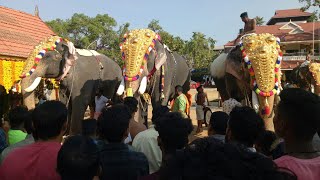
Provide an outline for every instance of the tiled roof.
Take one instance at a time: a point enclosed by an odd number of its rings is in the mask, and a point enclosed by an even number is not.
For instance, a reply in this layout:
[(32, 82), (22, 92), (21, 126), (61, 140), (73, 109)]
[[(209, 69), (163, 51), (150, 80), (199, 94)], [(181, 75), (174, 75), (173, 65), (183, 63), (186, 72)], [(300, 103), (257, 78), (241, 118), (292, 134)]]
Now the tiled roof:
[(301, 11), (301, 9), (288, 9), (284, 10), (278, 10), (276, 11), (274, 16), (271, 18), (280, 18), (295, 17), (307, 16), (311, 16), (312, 14), (313, 13), (305, 12)]
[(33, 49), (34, 46), (44, 39), (55, 34), (39, 17), (23, 12), (0, 6), (0, 55), (22, 57), (27, 58), (29, 54)]
[[(299, 41), (313, 40), (312, 33), (313, 35), (313, 23), (311, 22), (309, 23), (295, 23), (302, 28), (303, 32), (304, 33), (290, 34), (288, 33), (293, 30), (291, 29), (279, 29), (284, 26), (284, 24), (280, 25), (257, 26), (256, 27), (256, 33), (258, 34), (265, 33), (269, 33), (274, 35), (280, 38), (282, 42)], [(320, 32), (320, 22), (315, 22), (315, 39), (319, 39), (318, 35)], [(233, 46), (233, 42), (235, 41), (231, 41), (224, 45), (227, 46)]]

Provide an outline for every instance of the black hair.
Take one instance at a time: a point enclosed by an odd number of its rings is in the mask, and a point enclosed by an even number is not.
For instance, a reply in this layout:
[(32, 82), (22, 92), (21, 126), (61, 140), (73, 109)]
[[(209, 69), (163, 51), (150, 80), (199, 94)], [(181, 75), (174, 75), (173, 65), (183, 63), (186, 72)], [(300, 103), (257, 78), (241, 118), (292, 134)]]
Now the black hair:
[(179, 151), (162, 166), (160, 170), (160, 179), (189, 180), (198, 180), (196, 179), (207, 180), (215, 179), (220, 180), (257, 180), (255, 179), (264, 180), (297, 180), (296, 176), (291, 171), (284, 171), (278, 168), (272, 160), (258, 153), (254, 153), (247, 150), (247, 148), (242, 145), (234, 144), (224, 144), (220, 141), (212, 137), (208, 137), (206, 138), (198, 139), (194, 141), (184, 149)]
[(215, 132), (219, 134), (224, 135), (226, 134), (226, 130), (229, 117), (230, 116), (226, 113), (221, 111), (216, 111), (211, 114), (210, 121), (210, 128), (212, 128)]
[(290, 88), (282, 91), (280, 95), (281, 100), (278, 105), (277, 111), (277, 115), (278, 119), (284, 122), (289, 125), (290, 129), (289, 130), (293, 133), (294, 137), (300, 140), (311, 140), (318, 129), (319, 131), (320, 123), (320, 97), (312, 93), (299, 88)]
[(36, 107), (32, 113), (32, 117), (33, 125), (34, 129), (33, 136), (42, 140), (48, 140), (56, 137), (60, 134), (64, 127), (67, 121), (67, 110), (66, 106), (62, 103), (58, 101), (47, 101), (42, 104)]
[[(276, 134), (272, 131), (266, 130), (258, 136), (258, 138), (255, 143), (257, 151), (267, 156), (271, 156), (273, 154), (273, 150), (275, 149), (278, 144), (275, 144), (278, 138), (277, 138)], [(274, 146), (274, 147), (271, 146), (275, 145)]]
[(163, 116), (170, 111), (168, 107), (167, 106), (157, 105), (153, 108), (152, 114), (152, 118), (151, 119), (154, 125), (155, 124), (156, 124), (157, 119), (158, 119)]
[(29, 115), (28, 110), (26, 107), (20, 106), (18, 106), (10, 110), (8, 116), (11, 128), (12, 129), (14, 129), (23, 128), (25, 120), (27, 119)]
[(230, 116), (228, 123), (229, 130), (231, 131), (232, 136), (235, 141), (243, 144), (250, 147), (253, 146), (253, 145), (260, 133), (264, 131), (265, 129), (264, 122), (262, 119), (252, 108), (248, 107), (237, 107), (237, 106), (231, 111)]
[(198, 90), (204, 86), (200, 85), (195, 89), (198, 91), (200, 91)]
[(24, 123), (24, 127), (26, 131), (28, 134), (32, 134), (33, 130), (32, 119), (32, 114), (33, 110), (29, 110), (28, 113), (28, 115)]
[(177, 85), (175, 88), (176, 91), (179, 92), (183, 92), (183, 87), (181, 85)]
[(138, 102), (136, 98), (132, 97), (126, 97), (124, 100), (124, 105), (126, 105), (129, 109), (131, 114), (135, 112), (137, 112), (138, 108)]
[(242, 12), (244, 13), (241, 13), (240, 17), (243, 18), (248, 17), (248, 13), (246, 12)]
[(111, 143), (120, 143), (123, 139), (124, 135), (127, 130), (129, 126), (129, 122), (131, 118), (131, 114), (129, 108), (126, 106), (122, 104), (118, 104), (103, 110), (101, 115), (98, 119), (98, 133), (99, 137)]
[(72, 179), (83, 180), (92, 180), (94, 176), (98, 174), (99, 165), (98, 154), (98, 149), (96, 145), (93, 140), (89, 137), (78, 135), (74, 136), (71, 136), (66, 139), (58, 153), (57, 160), (57, 171), (60, 175), (62, 180), (68, 180)]
[(95, 119), (86, 119), (88, 120), (83, 120), (82, 123), (82, 135), (85, 136), (94, 136), (96, 134), (97, 128), (97, 120)]
[(188, 144), (188, 137), (190, 133), (191, 133), (193, 129), (193, 125), (192, 124), (191, 119), (185, 118), (182, 117), (180, 113), (176, 112), (169, 112), (157, 120), (155, 127), (155, 128), (158, 132), (165, 151), (168, 152), (172, 152), (176, 150), (176, 149), (180, 149), (184, 147)]

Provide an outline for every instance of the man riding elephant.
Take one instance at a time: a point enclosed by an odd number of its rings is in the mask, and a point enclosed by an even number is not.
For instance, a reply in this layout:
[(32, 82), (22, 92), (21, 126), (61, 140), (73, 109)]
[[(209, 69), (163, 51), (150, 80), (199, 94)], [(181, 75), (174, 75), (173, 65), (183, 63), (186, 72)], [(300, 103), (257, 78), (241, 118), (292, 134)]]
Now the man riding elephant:
[(247, 12), (243, 12), (240, 16), (242, 21), (244, 22), (244, 28), (242, 29), (241, 30), (238, 36), (234, 42), (234, 44), (235, 46), (238, 42), (239, 44), (239, 39), (246, 34), (255, 33), (256, 31), (256, 21), (255, 19), (251, 19), (248, 17), (248, 13)]

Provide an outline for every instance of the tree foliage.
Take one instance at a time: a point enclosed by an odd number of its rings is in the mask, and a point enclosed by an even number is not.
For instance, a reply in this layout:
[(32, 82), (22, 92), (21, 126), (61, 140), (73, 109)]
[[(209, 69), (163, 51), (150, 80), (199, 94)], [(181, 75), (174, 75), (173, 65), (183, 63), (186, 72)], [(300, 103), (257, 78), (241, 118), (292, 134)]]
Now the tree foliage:
[(264, 24), (265, 22), (263, 18), (263, 17), (256, 16), (255, 18), (256, 22), (256, 25), (260, 26)]
[[(83, 14), (78, 14), (76, 13), (69, 19), (64, 20), (58, 19), (46, 22), (48, 26), (50, 26), (55, 33), (61, 37), (70, 39), (70, 41), (74, 42), (75, 46), (79, 48), (94, 49), (114, 60), (121, 66), (123, 65), (123, 61), (121, 59), (121, 54), (119, 46), (125, 33), (129, 31), (130, 25), (128, 22), (117, 26), (116, 20), (107, 14), (99, 14), (94, 17), (90, 17)], [(187, 58), (187, 61), (190, 67), (194, 69), (208, 69), (209, 65), (216, 56), (213, 50), (216, 41), (200, 32), (194, 32), (190, 40), (185, 40), (178, 36), (173, 35), (163, 29), (158, 20), (153, 20), (148, 24), (148, 28), (154, 31), (160, 35), (163, 43), (167, 45), (172, 50)]]
[(313, 14), (308, 21), (313, 22), (311, 21), (316, 21), (318, 20), (320, 15), (318, 10), (317, 10), (319, 6), (320, 8), (320, 0), (299, 0), (299, 2), (303, 4), (303, 8), (302, 6), (301, 9), (302, 11), (306, 11), (313, 7), (317, 7), (317, 9), (313, 11)]

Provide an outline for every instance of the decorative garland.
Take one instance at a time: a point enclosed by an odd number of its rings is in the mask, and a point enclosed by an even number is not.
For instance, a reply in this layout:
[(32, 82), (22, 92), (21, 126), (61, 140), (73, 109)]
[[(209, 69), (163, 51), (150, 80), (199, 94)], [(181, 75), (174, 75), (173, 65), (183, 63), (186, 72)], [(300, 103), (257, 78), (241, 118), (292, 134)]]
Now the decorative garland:
[[(123, 72), (125, 81), (129, 81), (130, 82), (135, 81), (139, 79), (141, 75), (144, 70), (144, 66), (145, 66), (147, 61), (149, 57), (150, 52), (154, 49), (156, 42), (156, 40), (161, 40), (160, 35), (156, 34), (155, 39), (153, 39), (151, 44), (148, 48), (144, 56), (144, 59), (142, 65), (140, 66), (140, 70), (137, 75), (136, 75), (133, 77), (128, 77), (126, 74), (126, 69), (125, 65), (123, 68)], [(125, 60), (125, 54), (122, 47), (122, 44), (126, 42), (127, 38), (127, 34), (124, 35), (123, 43), (119, 45), (122, 53), (122, 59)]]
[(62, 38), (58, 38), (55, 42), (55, 43), (49, 46), (46, 46), (40, 50), (37, 54), (34, 59), (34, 64), (29, 72), (25, 73), (20, 76), (20, 78), (24, 78), (31, 75), (36, 69), (39, 63), (47, 51), (50, 51), (55, 50), (57, 45), (63, 40)]
[[(274, 71), (275, 71), (275, 84), (274, 88), (270, 91), (269, 92), (265, 92), (259, 89), (258, 84), (257, 86), (254, 70), (251, 64), (251, 62), (248, 56), (245, 51), (245, 49), (243, 45), (243, 43), (242, 41), (239, 43), (242, 54), (243, 59), (247, 66), (247, 68), (251, 77), (253, 88), (253, 89), (255, 92), (257, 94), (264, 97), (268, 97), (272, 96), (277, 93), (277, 92), (279, 88), (279, 79), (278, 74), (280, 70), (280, 66), (282, 59), (283, 54), (282, 53), (279, 47), (277, 47), (278, 55)], [(277, 38), (277, 44), (280, 45), (280, 40), (281, 39)]]
[(9, 91), (15, 83), (17, 81), (20, 79), (19, 76), (21, 73), (23, 71), (25, 62), (21, 61), (11, 60), (6, 60), (0, 59), (0, 85), (3, 85), (6, 90), (7, 94)]

